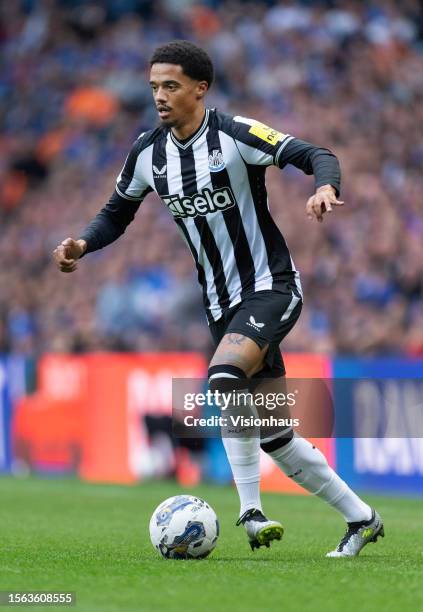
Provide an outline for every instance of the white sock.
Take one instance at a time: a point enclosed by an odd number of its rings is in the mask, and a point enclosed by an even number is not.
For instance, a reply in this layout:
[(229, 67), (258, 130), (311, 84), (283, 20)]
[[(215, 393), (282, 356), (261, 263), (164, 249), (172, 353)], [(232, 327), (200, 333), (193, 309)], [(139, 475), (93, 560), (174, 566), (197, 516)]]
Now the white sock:
[(235, 437), (222, 437), (222, 441), (225, 448), (228, 460), (230, 464), (240, 500), (240, 517), (248, 509), (255, 508), (262, 510), (260, 495), (260, 441), (258, 437), (247, 438)]
[[(255, 508), (262, 510), (260, 495), (260, 429), (255, 426), (235, 426), (230, 417), (245, 417), (258, 416), (254, 406), (248, 395), (248, 388), (240, 389), (240, 381), (238, 376), (232, 372), (216, 372), (210, 376), (209, 381), (220, 378), (235, 379), (226, 381), (223, 391), (236, 393), (237, 390), (242, 394), (239, 400), (229, 404), (225, 409), (221, 411), (221, 416), (226, 418), (226, 424), (221, 428), (222, 440), (231, 469), (240, 500), (240, 517), (249, 509)], [(245, 375), (240, 378), (245, 382)], [(241, 403), (241, 397), (245, 398)], [(233, 390), (231, 384), (233, 382)]]
[(371, 508), (354, 493), (348, 486), (334, 471), (328, 464), (323, 454), (307, 440), (295, 435), (293, 439), (286, 445), (274, 451), (268, 453), (282, 470), (297, 483), (308, 491), (318, 496), (341, 513), (347, 522), (357, 522), (369, 520), (372, 514)]

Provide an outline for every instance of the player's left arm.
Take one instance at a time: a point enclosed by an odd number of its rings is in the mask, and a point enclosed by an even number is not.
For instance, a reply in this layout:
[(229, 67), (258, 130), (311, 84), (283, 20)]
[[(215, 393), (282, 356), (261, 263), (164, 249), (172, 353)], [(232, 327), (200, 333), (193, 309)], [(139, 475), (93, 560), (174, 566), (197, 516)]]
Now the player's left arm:
[(245, 163), (250, 165), (265, 166), (275, 165), (282, 169), (288, 164), (292, 164), (307, 174), (313, 174), (315, 178), (315, 194), (309, 198), (306, 207), (306, 212), (309, 218), (316, 217), (318, 221), (322, 221), (324, 212), (331, 212), (333, 206), (342, 206), (344, 202), (338, 199), (340, 191), (341, 174), (338, 159), (330, 150), (315, 145), (279, 131), (256, 120), (239, 116), (233, 117), (232, 134), (239, 151)]
[(341, 206), (345, 203), (338, 199), (340, 191), (341, 173), (338, 159), (329, 149), (323, 148), (297, 138), (292, 138), (275, 153), (275, 164), (282, 168), (288, 164), (292, 164), (307, 174), (314, 174), (316, 192), (308, 200), (306, 206), (306, 214), (311, 219), (314, 215), (319, 222), (323, 222), (323, 213), (332, 211), (334, 206)]

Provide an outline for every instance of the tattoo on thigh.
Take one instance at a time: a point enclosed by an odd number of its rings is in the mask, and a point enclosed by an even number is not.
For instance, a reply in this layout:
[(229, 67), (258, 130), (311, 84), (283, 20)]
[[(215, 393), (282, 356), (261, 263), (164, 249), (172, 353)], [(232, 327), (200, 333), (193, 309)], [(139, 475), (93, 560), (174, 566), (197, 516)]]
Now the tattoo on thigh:
[(229, 344), (240, 345), (246, 340), (246, 336), (239, 335), (239, 334), (230, 333), (225, 336), (225, 337), (227, 341)]

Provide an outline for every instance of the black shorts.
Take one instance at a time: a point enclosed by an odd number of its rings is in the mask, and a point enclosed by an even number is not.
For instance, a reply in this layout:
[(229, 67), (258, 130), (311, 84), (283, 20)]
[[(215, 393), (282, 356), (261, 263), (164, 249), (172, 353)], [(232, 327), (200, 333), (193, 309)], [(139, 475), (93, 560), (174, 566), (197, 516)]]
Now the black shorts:
[(210, 324), (210, 329), (216, 348), (224, 335), (230, 333), (239, 333), (252, 339), (261, 348), (270, 345), (266, 354), (264, 367), (252, 377), (255, 378), (275, 378), (285, 375), (285, 368), (280, 348), (280, 343), (293, 327), (299, 318), (302, 307), (302, 297), (294, 282), (288, 282), (285, 290), (281, 289), (265, 290), (253, 293), (231, 308), (225, 311), (219, 320)]

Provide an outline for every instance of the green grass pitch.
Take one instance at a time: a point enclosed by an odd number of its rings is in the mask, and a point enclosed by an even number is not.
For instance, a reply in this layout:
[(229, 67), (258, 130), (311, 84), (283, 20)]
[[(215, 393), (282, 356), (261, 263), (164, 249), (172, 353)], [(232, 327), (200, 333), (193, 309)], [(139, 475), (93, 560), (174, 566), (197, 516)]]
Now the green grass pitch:
[(359, 558), (342, 560), (324, 558), (324, 554), (338, 542), (344, 530), (343, 522), (332, 509), (316, 498), (263, 494), (264, 510), (270, 517), (283, 521), (285, 537), (268, 549), (251, 552), (243, 528), (234, 526), (238, 509), (237, 494), (231, 487), (201, 486), (185, 491), (205, 498), (217, 512), (221, 526), (221, 535), (216, 549), (208, 559), (199, 561), (167, 561), (160, 558), (149, 542), (148, 525), (152, 511), (164, 498), (180, 493), (182, 489), (174, 482), (158, 482), (129, 487), (84, 484), (74, 480), (14, 479), (2, 476), (0, 483), (0, 590), (32, 590), (75, 591), (78, 598), (75, 610), (107, 612), (136, 611), (169, 612), (190, 610), (244, 612), (311, 610), (316, 611), (415, 611), (423, 608), (423, 501), (378, 497), (365, 498), (378, 508), (385, 521), (386, 538), (366, 547)]

